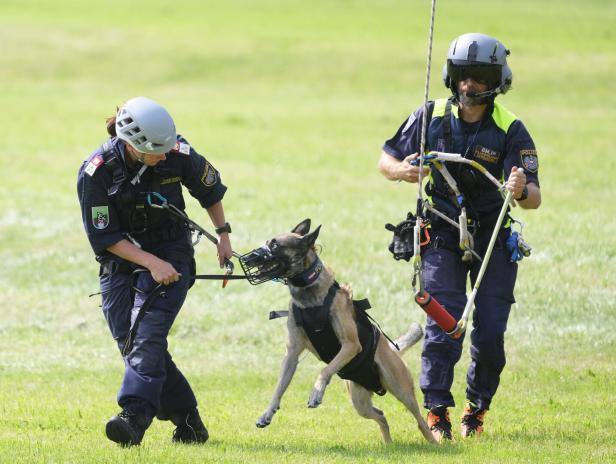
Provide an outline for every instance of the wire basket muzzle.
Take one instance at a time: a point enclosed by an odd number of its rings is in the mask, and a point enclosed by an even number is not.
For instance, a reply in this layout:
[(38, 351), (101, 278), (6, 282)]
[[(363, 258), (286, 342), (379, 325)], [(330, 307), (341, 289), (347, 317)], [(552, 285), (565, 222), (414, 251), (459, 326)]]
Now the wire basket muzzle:
[(275, 256), (267, 246), (263, 246), (240, 256), (238, 259), (245, 275), (247, 279), (252, 285), (256, 285), (278, 278), (283, 277), (285, 272), (289, 266), (288, 260), (283, 256)]

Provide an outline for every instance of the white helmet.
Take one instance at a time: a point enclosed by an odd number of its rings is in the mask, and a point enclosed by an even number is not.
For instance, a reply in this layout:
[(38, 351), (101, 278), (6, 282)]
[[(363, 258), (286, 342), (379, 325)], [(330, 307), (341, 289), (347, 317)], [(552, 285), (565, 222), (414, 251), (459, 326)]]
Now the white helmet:
[(115, 126), (117, 136), (140, 152), (152, 154), (163, 154), (168, 152), (176, 145), (176, 130), (173, 120), (167, 111), (159, 104), (145, 97), (137, 97), (127, 101), (117, 112)]

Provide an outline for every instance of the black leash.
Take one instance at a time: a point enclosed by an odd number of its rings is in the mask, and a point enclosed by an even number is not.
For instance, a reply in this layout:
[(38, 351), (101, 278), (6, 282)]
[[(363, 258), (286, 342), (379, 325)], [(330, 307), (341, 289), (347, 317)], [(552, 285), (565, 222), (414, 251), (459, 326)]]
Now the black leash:
[[(162, 284), (158, 284), (152, 291), (148, 293), (145, 300), (139, 309), (138, 313), (129, 330), (122, 352), (122, 356), (127, 356), (132, 349), (139, 324), (154, 301), (157, 297), (166, 295)], [(131, 287), (132, 290), (139, 293), (147, 293), (136, 286), (136, 281), (139, 273), (148, 272), (148, 270), (143, 268), (138, 268), (132, 272), (131, 278), (133, 279), (134, 283)]]
[(244, 276), (236, 275), (229, 275), (226, 274), (222, 275), (197, 275), (191, 276), (191, 279), (206, 280), (234, 280), (247, 279), (247, 276), (243, 275)]

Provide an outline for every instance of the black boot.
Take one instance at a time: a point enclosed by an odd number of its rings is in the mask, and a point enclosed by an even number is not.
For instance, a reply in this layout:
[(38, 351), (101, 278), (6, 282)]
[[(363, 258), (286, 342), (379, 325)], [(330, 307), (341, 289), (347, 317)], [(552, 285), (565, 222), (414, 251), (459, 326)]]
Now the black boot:
[(200, 417), (198, 410), (195, 408), (187, 412), (172, 414), (171, 419), (173, 423), (177, 426), (173, 434), (172, 441), (179, 443), (204, 443), (208, 440), (209, 436), (208, 432)]
[(126, 447), (138, 445), (141, 443), (145, 432), (153, 420), (142, 413), (136, 412), (125, 407), (118, 415), (112, 417), (106, 424), (106, 434), (109, 439), (121, 445)]

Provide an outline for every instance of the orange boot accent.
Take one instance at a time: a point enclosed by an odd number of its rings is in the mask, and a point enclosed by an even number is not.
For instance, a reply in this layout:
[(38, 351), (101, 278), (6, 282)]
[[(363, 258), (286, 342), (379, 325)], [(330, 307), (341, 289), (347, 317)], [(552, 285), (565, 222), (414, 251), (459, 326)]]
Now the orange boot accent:
[(463, 438), (479, 437), (484, 430), (483, 426), (484, 420), (487, 410), (477, 408), (473, 403), (469, 402), (465, 408), (461, 420), (461, 434)]
[(453, 441), (452, 427), (447, 408), (443, 406), (437, 406), (429, 410), (427, 418), (427, 424), (431, 431), (434, 438), (440, 443), (446, 440)]

